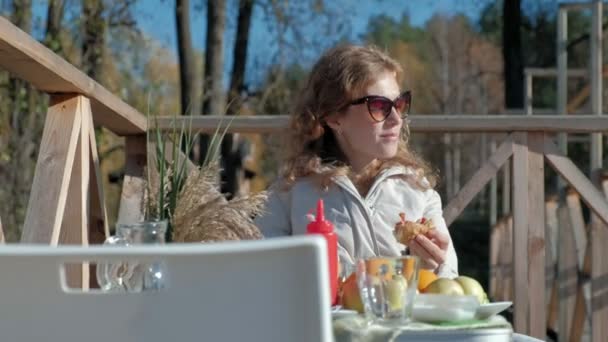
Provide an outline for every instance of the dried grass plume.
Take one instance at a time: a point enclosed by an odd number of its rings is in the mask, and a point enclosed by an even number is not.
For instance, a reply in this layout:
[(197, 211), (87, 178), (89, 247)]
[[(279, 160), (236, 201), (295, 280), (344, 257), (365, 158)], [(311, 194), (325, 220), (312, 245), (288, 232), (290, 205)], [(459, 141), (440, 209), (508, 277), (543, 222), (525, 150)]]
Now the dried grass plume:
[(232, 240), (241, 240), (262, 239), (262, 234), (253, 222), (253, 217), (260, 213), (266, 200), (266, 193), (262, 192), (257, 194), (237, 197), (229, 201), (221, 194), (219, 184), (219, 168), (217, 162), (213, 162), (203, 167), (197, 167), (190, 172), (178, 197), (177, 203), (172, 221), (174, 242), (208, 242)]

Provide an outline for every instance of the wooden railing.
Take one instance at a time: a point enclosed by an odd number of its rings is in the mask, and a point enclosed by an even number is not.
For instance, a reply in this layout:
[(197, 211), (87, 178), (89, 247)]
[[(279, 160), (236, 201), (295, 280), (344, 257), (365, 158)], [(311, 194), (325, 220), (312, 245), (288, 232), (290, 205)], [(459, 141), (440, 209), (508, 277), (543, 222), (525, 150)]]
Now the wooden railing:
[[(608, 131), (608, 118), (594, 115), (560, 116), (554, 115), (532, 116), (501, 115), (471, 116), (459, 116), (422, 115), (411, 117), (410, 130), (415, 133), (459, 133), (466, 132), (489, 133), (502, 133), (506, 136), (500, 145), (465, 185), (444, 208), (444, 217), (449, 226), (509, 159), (512, 166), (512, 216), (504, 218), (493, 231), (501, 231), (492, 235), (491, 263), (495, 265), (501, 260), (500, 264), (510, 269), (501, 273), (502, 277), (494, 277), (491, 281), (491, 292), (501, 298), (513, 298), (515, 307), (514, 322), (515, 330), (542, 338), (546, 337), (547, 321), (554, 322), (552, 317), (547, 318), (545, 266), (553, 261), (546, 262), (545, 209), (544, 168), (545, 162), (567, 181), (587, 205), (595, 214), (594, 223), (588, 233), (588, 239), (591, 243), (586, 258), (591, 287), (591, 313), (593, 324), (594, 341), (604, 341), (608, 334), (599, 322), (608, 322), (608, 307), (605, 303), (608, 293), (608, 248), (608, 202), (595, 184), (581, 172), (574, 163), (560, 152), (556, 144), (556, 133), (588, 133)], [(277, 133), (285, 129), (288, 120), (288, 116), (254, 116), (233, 118), (228, 127), (228, 131), (255, 133)], [(165, 117), (159, 120), (161, 127), (170, 128), (172, 124), (182, 125), (181, 120), (187, 120), (194, 130), (211, 132), (219, 125), (227, 125), (228, 121), (221, 117), (197, 117), (177, 119)], [(580, 323), (573, 324), (576, 328), (576, 336), (580, 337)], [(551, 308), (557, 307), (554, 299)], [(555, 309), (549, 312), (555, 317)], [(505, 297), (504, 293), (514, 294)], [(591, 264), (591, 255), (595, 256)], [(558, 282), (555, 286), (564, 286)]]
[[(96, 144), (92, 130), (94, 125), (104, 126), (119, 135), (126, 136), (126, 172), (121, 199), (119, 216), (129, 221), (141, 218), (139, 208), (143, 194), (143, 171), (146, 161), (145, 120), (144, 116), (4, 19), (0, 17), (0, 66), (52, 96), (48, 111), (21, 241), (25, 243), (69, 243), (85, 245), (101, 241), (108, 233), (107, 222), (99, 171)], [(556, 132), (581, 133), (608, 131), (608, 118), (584, 115), (574, 117), (552, 116), (527, 117), (521, 116), (432, 116), (412, 116), (411, 131), (416, 132), (500, 132), (507, 136), (495, 152), (445, 207), (445, 217), (448, 224), (454, 221), (480, 190), (491, 180), (506, 161), (511, 160), (513, 178), (512, 233), (503, 229), (501, 233), (512, 241), (507, 252), (492, 250), (493, 254), (513, 261), (512, 282), (499, 284), (494, 280), (491, 287), (496, 293), (496, 287), (511, 288), (515, 305), (515, 330), (544, 339), (547, 319), (545, 300), (545, 222), (544, 160), (572, 185), (597, 217), (588, 234), (591, 269), (591, 317), (594, 341), (606, 341), (608, 336), (605, 328), (608, 316), (606, 279), (608, 271), (608, 202), (593, 183), (565, 156), (558, 151), (553, 136)], [(234, 117), (228, 130), (233, 132), (276, 133), (285, 129), (288, 117), (282, 116)], [(222, 117), (209, 116), (178, 119), (188, 121), (193, 130), (210, 132), (230, 121)], [(90, 269), (84, 265), (70, 271), (69, 278), (72, 286), (88, 287)], [(174, 118), (160, 118), (161, 126), (168, 128)]]
[[(22, 243), (69, 244), (79, 244), (100, 243), (108, 234), (107, 219), (93, 125), (105, 127), (119, 135), (144, 134), (146, 130), (146, 120), (143, 115), (111, 93), (95, 81), (13, 25), (6, 18), (0, 17), (0, 67), (28, 82), (37, 89), (50, 95), (50, 102), (47, 113), (21, 238)], [(68, 281), (71, 286), (89, 287), (90, 271), (88, 265), (68, 268)]]

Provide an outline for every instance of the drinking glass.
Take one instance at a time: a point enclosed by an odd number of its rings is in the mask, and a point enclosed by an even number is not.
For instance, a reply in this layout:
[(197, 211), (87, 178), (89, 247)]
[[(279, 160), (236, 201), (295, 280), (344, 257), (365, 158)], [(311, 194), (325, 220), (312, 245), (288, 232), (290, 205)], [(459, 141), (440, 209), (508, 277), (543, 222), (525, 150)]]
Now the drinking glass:
[[(158, 290), (163, 288), (165, 284), (166, 270), (166, 265), (162, 262), (141, 262), (134, 260), (108, 263), (99, 263), (97, 266), (97, 279), (101, 289), (105, 291), (140, 292), (146, 290)], [(103, 245), (114, 246), (127, 246), (143, 244), (164, 244), (167, 227), (167, 221), (145, 221), (131, 224), (118, 223), (116, 229), (116, 235), (108, 238)]]
[(419, 269), (419, 259), (415, 256), (402, 256), (398, 257), (376, 257), (357, 260), (357, 281), (366, 317), (373, 322), (385, 325), (403, 325), (411, 321), (413, 304), (416, 294)]

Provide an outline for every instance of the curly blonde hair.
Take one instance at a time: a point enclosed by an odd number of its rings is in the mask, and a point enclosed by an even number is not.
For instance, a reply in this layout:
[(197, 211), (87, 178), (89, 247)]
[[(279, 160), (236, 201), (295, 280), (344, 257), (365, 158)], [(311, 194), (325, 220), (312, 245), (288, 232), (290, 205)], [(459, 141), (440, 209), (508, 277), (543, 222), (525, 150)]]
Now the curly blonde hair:
[(333, 176), (346, 175), (352, 178), (357, 186), (364, 184), (370, 184), (381, 170), (394, 166), (404, 166), (414, 170), (413, 177), (407, 177), (417, 186), (421, 188), (434, 187), (436, 177), (427, 163), (420, 158), (408, 148), (409, 128), (406, 121), (403, 126), (397, 153), (393, 158), (379, 161), (369, 166), (357, 176), (354, 175), (344, 154), (341, 150), (332, 130), (327, 126), (326, 119), (332, 115), (342, 115), (354, 96), (364, 93), (367, 88), (376, 81), (375, 77), (386, 71), (395, 73), (398, 83), (402, 83), (403, 70), (397, 62), (374, 46), (358, 46), (346, 44), (327, 50), (314, 66), (291, 115), (289, 129), (286, 135), (285, 153), (282, 174), (286, 187), (291, 187), (300, 177), (314, 177), (322, 188), (327, 189)]

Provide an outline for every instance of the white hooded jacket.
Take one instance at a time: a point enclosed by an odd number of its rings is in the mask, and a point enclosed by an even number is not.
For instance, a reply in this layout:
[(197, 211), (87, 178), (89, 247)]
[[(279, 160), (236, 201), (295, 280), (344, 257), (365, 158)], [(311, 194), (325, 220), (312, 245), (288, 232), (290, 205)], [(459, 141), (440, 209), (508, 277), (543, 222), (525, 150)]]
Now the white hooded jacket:
[[(393, 234), (394, 226), (400, 220), (399, 213), (404, 212), (408, 221), (415, 221), (423, 217), (432, 220), (439, 231), (449, 233), (442, 215), (441, 198), (435, 190), (421, 190), (411, 185), (407, 178), (412, 176), (412, 171), (403, 167), (393, 167), (380, 172), (365, 197), (361, 196), (351, 180), (345, 176), (333, 177), (334, 184), (325, 192), (309, 178), (300, 179), (287, 191), (281, 190), (279, 183), (271, 187), (269, 197), (264, 214), (257, 217), (255, 222), (265, 237), (270, 237), (305, 234), (308, 221), (307, 214), (313, 213), (318, 199), (323, 198), (325, 210), (325, 218), (333, 223), (338, 237), (338, 252), (340, 261), (354, 264), (356, 259), (377, 256), (399, 256), (406, 247), (398, 242)], [(451, 239), (445, 263), (435, 271), (439, 276), (453, 278), (458, 276), (457, 257)]]

